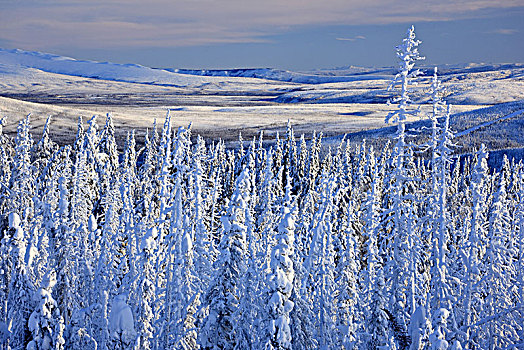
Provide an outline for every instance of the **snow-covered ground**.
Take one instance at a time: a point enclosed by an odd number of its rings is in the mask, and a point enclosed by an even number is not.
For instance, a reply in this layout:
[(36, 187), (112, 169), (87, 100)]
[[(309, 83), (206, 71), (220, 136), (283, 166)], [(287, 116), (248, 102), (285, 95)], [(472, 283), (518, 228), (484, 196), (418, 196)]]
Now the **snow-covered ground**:
[[(113, 114), (115, 125), (143, 130), (151, 126), (154, 119), (162, 119), (169, 108), (177, 125), (188, 125), (191, 121), (196, 132), (210, 138), (236, 139), (240, 130), (246, 139), (264, 130), (268, 135), (283, 131), (288, 120), (292, 122), (296, 132), (310, 134), (315, 130), (329, 136), (333, 136), (384, 127), (384, 116), (395, 107), (385, 104), (394, 93), (386, 90), (395, 72), (395, 68), (371, 68), (351, 67), (305, 72), (295, 72), (272, 69), (203, 70), (157, 69), (131, 64), (85, 61), (45, 53), (0, 49), (0, 114), (6, 117), (5, 132), (15, 132), (18, 121), (28, 113), (32, 113), (32, 124), (38, 135), (48, 115), (53, 115), (52, 131), (57, 139), (70, 140), (79, 116), (87, 118), (95, 114), (102, 116), (109, 112)], [(477, 65), (440, 66), (441, 78), (447, 90), (447, 101), (455, 105), (454, 112), (458, 113), (505, 102), (524, 100), (524, 65)], [(427, 102), (428, 79), (422, 77), (413, 97), (420, 102)], [(421, 68), (429, 75), (430, 68)]]

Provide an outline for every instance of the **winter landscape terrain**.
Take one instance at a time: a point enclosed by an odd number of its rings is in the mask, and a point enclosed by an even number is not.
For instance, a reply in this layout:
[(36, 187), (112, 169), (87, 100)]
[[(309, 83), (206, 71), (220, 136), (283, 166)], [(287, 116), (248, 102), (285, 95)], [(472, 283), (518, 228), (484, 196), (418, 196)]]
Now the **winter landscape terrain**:
[(342, 68), (300, 72), (267, 69), (201, 70), (148, 68), (143, 66), (85, 61), (43, 53), (0, 49), (0, 148), (0, 349), (524, 349), (524, 64), (478, 64), (424, 67), (413, 28), (397, 48), (399, 68)]
[[(142, 140), (145, 130), (152, 127), (154, 119), (163, 119), (168, 108), (172, 111), (174, 125), (186, 127), (191, 122), (194, 133), (209, 139), (237, 140), (240, 131), (246, 140), (262, 131), (269, 136), (284, 132), (289, 119), (297, 135), (305, 133), (309, 138), (313, 131), (323, 132), (326, 137), (384, 127), (384, 117), (391, 109), (387, 102), (395, 93), (386, 89), (396, 73), (394, 68), (371, 69), (353, 67), (300, 73), (265, 69), (210, 71), (170, 70), (153, 69), (141, 66), (83, 61), (42, 53), (0, 49), (0, 111), (6, 118), (4, 129), (8, 134), (14, 134), (19, 121), (31, 112), (34, 132), (40, 135), (48, 115), (52, 116), (50, 132), (55, 140), (62, 143), (72, 141), (76, 129), (78, 116), (87, 117), (112, 113), (119, 141), (123, 141), (128, 128), (137, 129), (137, 136)], [(440, 67), (439, 73), (447, 91), (445, 100), (454, 106), (453, 113), (465, 112), (499, 104), (524, 100), (524, 64), (495, 65), (471, 64), (469, 65)], [(430, 79), (434, 67), (426, 67), (412, 98), (424, 104), (423, 109), (427, 112), (431, 109), (428, 97)], [(495, 116), (488, 112), (485, 120), (493, 120)], [(504, 148), (523, 146), (521, 142)], [(418, 115), (407, 120), (420, 120)]]

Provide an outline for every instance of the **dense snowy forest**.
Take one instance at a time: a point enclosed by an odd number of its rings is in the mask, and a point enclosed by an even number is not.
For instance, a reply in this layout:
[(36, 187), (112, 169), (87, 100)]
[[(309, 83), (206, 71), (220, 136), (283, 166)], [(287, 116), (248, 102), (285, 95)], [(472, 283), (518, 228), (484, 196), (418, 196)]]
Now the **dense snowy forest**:
[(239, 143), (238, 149), (227, 149), (223, 142), (207, 143), (200, 137), (192, 137), (190, 128), (174, 127), (169, 113), (163, 125), (146, 134), (144, 146), (137, 150), (133, 131), (129, 133), (120, 155), (110, 114), (100, 130), (94, 116), (85, 126), (80, 118), (75, 144), (58, 147), (49, 137), (49, 122), (39, 142), (32, 142), (29, 116), (20, 122), (16, 138), (0, 135), (0, 349), (500, 349), (515, 349), (524, 347), (524, 165), (505, 159), (501, 170), (488, 169), (486, 147), (481, 147), (475, 155), (453, 157), (453, 133), (449, 128), (450, 109), (441, 99), (442, 89), (435, 70), (432, 87), (432, 129), (419, 131), (429, 135), (428, 143), (413, 145), (405, 131), (406, 115), (418, 112), (408, 99), (418, 43), (412, 29), (397, 50), (402, 66), (391, 88), (399, 87), (398, 109), (386, 117), (398, 125), (397, 138), (379, 151), (363, 142), (357, 149), (344, 140), (330, 150), (323, 147), (321, 134), (296, 139), (291, 126), (268, 147), (260, 139)]

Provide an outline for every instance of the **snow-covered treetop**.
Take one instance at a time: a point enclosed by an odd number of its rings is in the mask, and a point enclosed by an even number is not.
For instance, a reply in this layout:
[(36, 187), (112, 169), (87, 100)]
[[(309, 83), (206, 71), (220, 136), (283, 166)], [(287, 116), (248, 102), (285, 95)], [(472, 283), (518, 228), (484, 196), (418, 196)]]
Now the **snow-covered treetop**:
[(393, 122), (403, 123), (406, 119), (406, 115), (417, 115), (420, 111), (417, 109), (408, 111), (407, 108), (411, 101), (409, 97), (410, 90), (409, 87), (411, 79), (421, 74), (420, 70), (412, 71), (416, 61), (425, 59), (425, 57), (421, 56), (418, 51), (418, 47), (421, 41), (416, 39), (415, 34), (414, 26), (412, 26), (408, 31), (406, 38), (404, 38), (402, 44), (396, 47), (397, 55), (400, 61), (399, 66), (399, 72), (392, 81), (387, 90), (391, 90), (397, 85), (401, 85), (401, 91), (399, 96), (391, 101), (398, 104), (398, 109), (388, 114), (385, 119), (386, 123)]
[(403, 39), (403, 43), (396, 47), (397, 51), (397, 55), (401, 61), (400, 65), (400, 69), (403, 70), (407, 69), (411, 70), (417, 60), (424, 60), (425, 58), (418, 53), (418, 47), (422, 41), (416, 39), (415, 30), (413, 24), (408, 31), (406, 38)]

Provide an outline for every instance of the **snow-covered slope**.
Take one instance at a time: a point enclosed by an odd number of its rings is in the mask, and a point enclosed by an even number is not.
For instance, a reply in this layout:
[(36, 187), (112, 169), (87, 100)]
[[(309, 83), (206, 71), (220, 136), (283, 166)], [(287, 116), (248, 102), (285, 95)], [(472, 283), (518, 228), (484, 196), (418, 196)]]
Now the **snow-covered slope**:
[[(183, 74), (201, 76), (244, 77), (255, 78), (303, 84), (319, 84), (376, 80), (390, 80), (397, 72), (396, 67), (383, 67), (379, 68), (359, 67), (350, 66), (332, 69), (323, 69), (301, 72), (296, 72), (271, 68), (257, 68), (214, 70), (196, 69), (165, 69), (172, 72)], [(444, 81), (449, 79), (462, 80), (469, 74), (480, 73), (491, 73), (496, 72), (503, 75), (503, 78), (520, 78), (524, 76), (524, 64), (519, 63), (513, 64), (482, 64), (470, 63), (468, 64), (444, 65), (438, 65), (439, 74)], [(434, 67), (432, 66), (421, 66), (419, 69), (427, 76), (432, 76)]]
[[(48, 80), (35, 70), (53, 74), (90, 78), (100, 81), (122, 82), (161, 87), (181, 88), (186, 89), (185, 94), (208, 96), (209, 92), (225, 96), (242, 95), (256, 95), (268, 101), (279, 103), (385, 103), (395, 92), (386, 91), (388, 85), (396, 72), (395, 68), (377, 68), (347, 67), (306, 72), (294, 72), (269, 68), (253, 69), (209, 70), (156, 69), (134, 64), (121, 64), (80, 60), (46, 53), (0, 49), (0, 87), (5, 95), (21, 92), (17, 88), (22, 82), (24, 91), (32, 91), (38, 86), (46, 85)], [(470, 64), (466, 65), (447, 65), (439, 67), (439, 73), (448, 92), (446, 99), (449, 103), (471, 105), (489, 105), (520, 100), (524, 99), (524, 64), (491, 65), (487, 64)], [(424, 103), (427, 98), (428, 78), (433, 70), (428, 67), (421, 67), (425, 75), (420, 80), (420, 84), (415, 89), (413, 97), (418, 103)], [(64, 87), (67, 94), (75, 84), (68, 83)], [(56, 76), (51, 79), (54, 85), (61, 79)], [(115, 91), (119, 93), (123, 91), (120, 87)], [(36, 81), (34, 75), (41, 75)]]
[[(504, 103), (488, 107), (452, 114), (450, 122), (450, 126), (455, 133), (456, 153), (474, 152), (483, 142), (491, 150), (511, 148), (524, 148), (524, 100)], [(347, 134), (347, 138), (358, 143), (363, 139), (376, 141), (380, 143), (394, 138), (397, 130), (396, 124), (380, 128)], [(407, 123), (406, 132), (411, 135), (416, 135), (417, 143), (421, 143), (428, 137), (431, 124), (428, 119)], [(336, 142), (341, 136), (333, 138), (332, 142)]]
[(219, 88), (226, 84), (238, 84), (242, 85), (251, 83), (248, 79), (243, 78), (219, 77), (207, 77), (177, 73), (161, 69), (156, 69), (134, 64), (120, 64), (108, 62), (99, 62), (83, 60), (78, 60), (68, 57), (45, 53), (25, 51), (17, 49), (12, 50), (0, 49), (0, 74), (12, 74), (17, 71), (24, 68), (35, 68), (46, 72), (116, 81), (160, 85), (186, 87), (193, 87), (202, 86)]
[(242, 77), (263, 79), (304, 84), (319, 84), (345, 82), (351, 82), (363, 80), (376, 80), (389, 79), (389, 75), (383, 74), (362, 74), (344, 75), (338, 76), (327, 74), (320, 72), (295, 72), (269, 68), (257, 68), (255, 69), (242, 69), (220, 70), (199, 70), (177, 69), (166, 69), (170, 71), (183, 74), (202, 76)]

